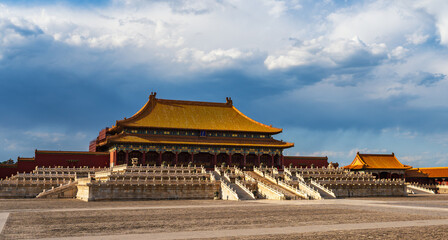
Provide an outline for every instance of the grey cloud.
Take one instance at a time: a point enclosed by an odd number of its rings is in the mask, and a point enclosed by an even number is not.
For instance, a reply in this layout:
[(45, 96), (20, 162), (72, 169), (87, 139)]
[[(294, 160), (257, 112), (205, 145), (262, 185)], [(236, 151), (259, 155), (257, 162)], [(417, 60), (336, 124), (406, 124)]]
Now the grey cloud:
[(417, 81), (419, 81), (418, 85), (422, 85), (427, 87), (430, 86), (431, 86), (440, 81), (444, 79), (446, 79), (447, 76), (445, 74), (437, 73), (419, 72), (416, 75)]
[(43, 32), (38, 26), (37, 26), (22, 19), (21, 20), (22, 24), (15, 24), (8, 19), (0, 19), (0, 32), (3, 32), (9, 29), (22, 36), (27, 37), (32, 36), (36, 36), (44, 33)]

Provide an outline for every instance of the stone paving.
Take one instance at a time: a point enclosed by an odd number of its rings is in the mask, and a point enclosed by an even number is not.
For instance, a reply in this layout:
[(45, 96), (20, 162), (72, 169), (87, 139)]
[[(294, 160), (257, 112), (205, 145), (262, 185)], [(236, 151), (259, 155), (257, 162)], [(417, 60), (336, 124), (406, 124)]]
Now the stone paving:
[(0, 235), (0, 239), (122, 239), (193, 239), (197, 238), (244, 239), (358, 239), (362, 238), (389, 239), (416, 239), (420, 236), (426, 239), (448, 239), (448, 213), (447, 196), (433, 195), (419, 198), (375, 198), (304, 201), (240, 201), (236, 202), (199, 200), (195, 201), (153, 201), (101, 202), (87, 203), (70, 200), (0, 200), (0, 228), (4, 225)]
[[(326, 232), (335, 231), (367, 230), (370, 229), (398, 228), (405, 227), (415, 227), (448, 225), (448, 219), (440, 219), (438, 220), (428, 220), (406, 221), (384, 222), (377, 222), (353, 224), (354, 223), (346, 224), (316, 225), (308, 226), (287, 227), (267, 228), (255, 228), (240, 230), (241, 229), (225, 230), (203, 231), (162, 232), (164, 233), (137, 234), (121, 235), (110, 235), (90, 237), (74, 237), (58, 238), (56, 239), (76, 240), (91, 239), (122, 239), (126, 238), (138, 240), (141, 239), (163, 240), (180, 239), (220, 238), (225, 237), (251, 237), (256, 236), (261, 237), (265, 235), (287, 235), (301, 233)], [(44, 239), (53, 240), (56, 238), (46, 238)]]
[(7, 212), (5, 213), (0, 213), (0, 233), (1, 233), (4, 227), (9, 216), (9, 213)]

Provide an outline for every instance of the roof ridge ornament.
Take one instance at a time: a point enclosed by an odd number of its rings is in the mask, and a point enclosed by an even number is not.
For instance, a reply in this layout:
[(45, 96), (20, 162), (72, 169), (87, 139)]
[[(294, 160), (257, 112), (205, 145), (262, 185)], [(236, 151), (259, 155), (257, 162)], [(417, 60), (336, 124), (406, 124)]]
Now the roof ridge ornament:
[(150, 100), (155, 100), (156, 96), (157, 93), (155, 92), (151, 92), (150, 96), (149, 97)]
[(231, 98), (232, 97), (226, 97), (226, 104), (229, 105), (233, 106), (233, 102)]

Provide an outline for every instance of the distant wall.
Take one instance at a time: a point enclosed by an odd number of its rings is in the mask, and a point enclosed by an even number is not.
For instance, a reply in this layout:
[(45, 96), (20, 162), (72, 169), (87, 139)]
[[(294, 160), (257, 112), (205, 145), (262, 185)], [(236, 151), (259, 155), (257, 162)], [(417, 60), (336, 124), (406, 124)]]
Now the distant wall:
[(317, 157), (297, 156), (284, 156), (284, 166), (290, 166), (291, 163), (293, 168), (294, 167), (311, 167), (312, 164), (315, 167), (327, 167), (328, 165), (328, 158), (326, 157)]
[(53, 166), (76, 167), (80, 167), (84, 166), (93, 167), (108, 167), (110, 162), (110, 157), (109, 153), (97, 152), (68, 152), (44, 151), (36, 151), (35, 156), (35, 166), (48, 166), (55, 167)]
[(2, 179), (6, 177), (10, 177), (12, 175), (17, 173), (18, 171), (18, 165), (16, 164), (0, 164), (0, 179)]
[(90, 167), (109, 167), (110, 161), (110, 153), (96, 152), (52, 151), (35, 151), (35, 159), (31, 158), (23, 159), (19, 158), (16, 164), (0, 164), (0, 179), (12, 176), (10, 175), (15, 174), (18, 172), (32, 172), (37, 166), (42, 167), (55, 167), (59, 166), (68, 167), (81, 167), (85, 166)]

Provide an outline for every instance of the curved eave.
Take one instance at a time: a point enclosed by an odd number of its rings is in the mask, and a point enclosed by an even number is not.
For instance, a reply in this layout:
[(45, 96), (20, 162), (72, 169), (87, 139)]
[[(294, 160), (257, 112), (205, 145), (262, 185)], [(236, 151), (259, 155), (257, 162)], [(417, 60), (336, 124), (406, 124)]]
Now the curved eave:
[(152, 129), (156, 129), (173, 131), (177, 130), (186, 131), (201, 131), (203, 130), (209, 132), (222, 132), (237, 133), (235, 132), (248, 133), (266, 134), (270, 135), (277, 134), (282, 132), (282, 129), (278, 129), (280, 130), (274, 132), (270, 132), (264, 131), (264, 132), (236, 130), (222, 130), (218, 129), (198, 128), (178, 128), (162, 127), (158, 127), (138, 126), (129, 126), (124, 125), (120, 126), (113, 126), (109, 128), (108, 132), (120, 132), (119, 129), (124, 127), (135, 128), (139, 129), (139, 128), (143, 129), (147, 128)]
[(283, 149), (293, 147), (294, 143), (283, 142), (285, 144), (273, 144), (251, 143), (243, 143), (221, 142), (215, 142), (211, 141), (205, 142), (185, 141), (155, 140), (151, 140), (135, 136), (122, 136), (118, 137), (109, 138), (108, 140), (101, 143), (98, 145), (102, 146), (113, 143), (129, 143), (148, 144), (152, 144), (183, 145), (190, 145), (213, 146), (224, 146), (247, 147), (262, 147), (281, 148)]
[(289, 148), (294, 146), (294, 144), (292, 143), (287, 143), (284, 145), (270, 145), (250, 144), (243, 144), (223, 143), (209, 143), (193, 142), (189, 142), (161, 141), (149, 141), (145, 142), (135, 141), (122, 141), (116, 140), (118, 141), (110, 141), (110, 143), (140, 143), (157, 144), (161, 144), (182, 145), (192, 145), (213, 146), (225, 146), (246, 147), (263, 147), (280, 148), (284, 149), (285, 148)]
[[(150, 110), (152, 101), (156, 101), (156, 99), (153, 100), (150, 98), (143, 107), (132, 116), (130, 118), (126, 118), (121, 120), (117, 120), (116, 123), (117, 128), (120, 125), (126, 125), (126, 123), (131, 122), (134, 120), (138, 119), (138, 117), (145, 112)], [(155, 105), (155, 102), (154, 103)]]
[(268, 129), (270, 130), (268, 131), (266, 132), (268, 133), (277, 134), (282, 132), (283, 129), (279, 128), (272, 127), (261, 123), (254, 120), (248, 117), (237, 109), (236, 107), (232, 106), (233, 110), (237, 112), (240, 115), (246, 119), (250, 121), (255, 124), (259, 125)]

